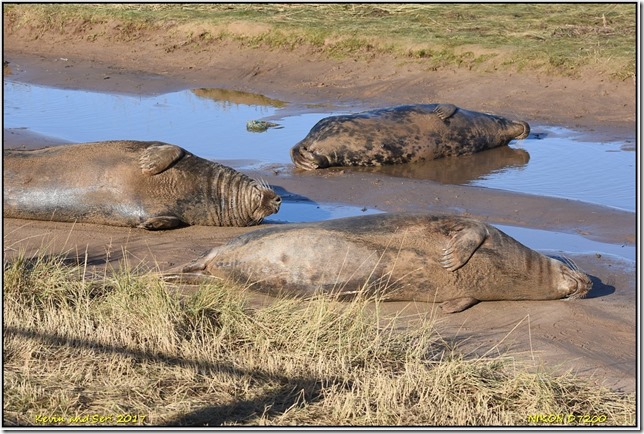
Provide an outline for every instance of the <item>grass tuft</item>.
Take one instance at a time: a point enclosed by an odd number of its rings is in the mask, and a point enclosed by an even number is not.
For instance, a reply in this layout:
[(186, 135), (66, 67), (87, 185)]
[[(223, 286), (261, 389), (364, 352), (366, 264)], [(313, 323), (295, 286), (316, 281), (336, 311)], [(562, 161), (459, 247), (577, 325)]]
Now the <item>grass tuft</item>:
[[(181, 47), (204, 48), (225, 40), (233, 40), (248, 46), (271, 49), (293, 50), (298, 47), (309, 47), (312, 51), (331, 57), (369, 58), (384, 53), (402, 57), (409, 56), (418, 62), (426, 62), (428, 69), (456, 66), (491, 71), (499, 68), (536, 70), (558, 75), (577, 76), (587, 69), (621, 79), (635, 77), (636, 46), (636, 3), (570, 4), (382, 4), (253, 4), (24, 4), (4, 5), (5, 29), (29, 25), (40, 38), (48, 31), (70, 34), (83, 33), (92, 41), (113, 37), (118, 40), (135, 41), (149, 31), (162, 30), (176, 39), (174, 43), (167, 43), (169, 52)], [(473, 55), (477, 62), (468, 58)]]
[(63, 426), (192, 425), (526, 425), (540, 422), (528, 418), (540, 414), (603, 415), (602, 425), (621, 426), (635, 424), (635, 396), (616, 393), (572, 375), (552, 376), (544, 369), (519, 363), (509, 356), (468, 358), (441, 339), (431, 313), (410, 327), (402, 318), (381, 314), (381, 300), (360, 298), (344, 303), (320, 296), (311, 300), (277, 299), (266, 306), (251, 308), (245, 291), (228, 285), (201, 286), (191, 295), (181, 296), (156, 275), (124, 269), (96, 273), (53, 256), (29, 258), (17, 254), (10, 262), (4, 261), (4, 424), (9, 425)]

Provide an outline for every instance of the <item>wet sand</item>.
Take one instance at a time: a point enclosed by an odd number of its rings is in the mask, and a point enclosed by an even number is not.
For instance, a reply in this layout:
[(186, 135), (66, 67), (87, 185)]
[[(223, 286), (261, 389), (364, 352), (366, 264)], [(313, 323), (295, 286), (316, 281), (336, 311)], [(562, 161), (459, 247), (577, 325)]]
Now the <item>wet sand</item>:
[[(14, 79), (45, 85), (128, 93), (150, 94), (194, 87), (223, 87), (258, 92), (280, 100), (321, 104), (357, 100), (373, 106), (417, 102), (447, 101), (484, 110), (582, 129), (589, 134), (633, 138), (635, 120), (626, 85), (606, 81), (579, 83), (569, 79), (522, 76), (506, 73), (495, 76), (458, 71), (419, 75), (410, 65), (405, 84), (394, 73), (395, 61), (378, 65), (313, 59), (300, 67), (297, 57), (224, 47), (207, 68), (188, 53), (154, 57), (154, 52), (144, 72), (135, 60), (138, 48), (121, 46), (103, 47), (64, 43), (53, 38), (46, 43), (8, 39), (5, 52)], [(476, 354), (507, 354), (562, 372), (570, 369), (615, 389), (634, 391), (636, 383), (636, 287), (635, 264), (606, 255), (569, 255), (593, 278), (594, 286), (588, 298), (582, 300), (535, 302), (483, 302), (459, 314), (447, 315), (437, 310), (442, 335), (448, 340), (463, 341), (463, 348)], [(375, 208), (385, 211), (427, 210), (464, 214), (490, 222), (580, 234), (588, 238), (618, 244), (635, 244), (636, 214), (570, 200), (527, 195), (477, 187), (446, 185), (430, 180), (406, 179), (348, 169), (312, 173), (295, 171), (291, 165), (268, 167), (249, 175), (261, 176), (285, 196), (302, 197), (318, 203), (341, 203)], [(223, 228), (191, 227), (161, 232), (94, 225), (3, 219), (5, 257), (24, 250), (28, 255), (40, 250), (82, 261), (96, 267), (113, 266), (126, 259), (131, 266), (164, 271), (194, 259), (207, 250), (253, 228)], [(53, 145), (61, 141), (13, 129), (4, 133), (4, 147), (37, 147)], [(410, 320), (435, 308), (431, 304), (386, 303), (389, 312), (404, 311)], [(580, 111), (570, 109), (593, 92), (606, 92), (610, 95), (589, 100)], [(525, 105), (526, 80), (536, 95)], [(432, 94), (417, 100), (418, 88), (434, 89)], [(364, 78), (378, 70), (382, 72), (378, 84)], [(557, 94), (565, 104), (552, 103)], [(270, 68), (278, 59), (282, 66)], [(387, 80), (383, 71), (391, 72)]]

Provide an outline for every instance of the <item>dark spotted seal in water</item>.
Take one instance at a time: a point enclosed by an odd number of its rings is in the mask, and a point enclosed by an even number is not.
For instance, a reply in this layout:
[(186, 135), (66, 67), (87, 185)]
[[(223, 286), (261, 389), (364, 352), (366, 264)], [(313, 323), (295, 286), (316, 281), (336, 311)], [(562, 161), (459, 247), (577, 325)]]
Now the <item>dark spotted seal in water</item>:
[(110, 141), (59, 146), (29, 151), (4, 150), (4, 192), (3, 207), (5, 217), (72, 222), (84, 222), (120, 226), (140, 227), (151, 230), (170, 229), (184, 225), (247, 226), (259, 224), (267, 216), (279, 210), (281, 198), (268, 187), (226, 166), (198, 157), (178, 146), (160, 142), (122, 141)]
[(235, 238), (227, 244), (213, 249), (203, 257), (182, 268), (181, 272), (190, 274), (166, 275), (167, 279), (187, 282), (207, 279), (206, 275), (233, 280), (268, 293), (307, 297), (317, 292), (344, 296), (359, 293), (379, 293), (389, 300), (439, 302), (445, 312), (459, 312), (480, 301), (505, 300), (549, 300), (584, 297), (592, 285), (588, 277), (575, 267), (545, 256), (523, 245), (494, 227), (470, 218), (424, 214), (379, 214), (338, 219), (315, 223), (284, 225), (259, 229)]
[(505, 145), (514, 139), (523, 139), (529, 135), (529, 125), (522, 121), (513, 121), (494, 115), (465, 110), (450, 104), (427, 104), (423, 105), (407, 105), (370, 111), (349, 115), (333, 116), (322, 119), (314, 126), (306, 137), (291, 149), (291, 158), (298, 168), (309, 170), (334, 166), (375, 166), (437, 159), (442, 157), (469, 154)]

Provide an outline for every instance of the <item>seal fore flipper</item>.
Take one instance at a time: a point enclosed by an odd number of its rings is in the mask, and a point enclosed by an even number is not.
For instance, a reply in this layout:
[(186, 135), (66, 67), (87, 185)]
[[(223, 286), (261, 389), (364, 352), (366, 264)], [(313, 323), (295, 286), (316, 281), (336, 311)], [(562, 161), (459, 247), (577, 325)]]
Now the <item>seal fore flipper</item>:
[(444, 120), (450, 117), (455, 113), (458, 108), (458, 107), (452, 104), (438, 104), (436, 108), (432, 111), (442, 120)]
[(175, 145), (163, 144), (155, 144), (146, 148), (139, 159), (139, 165), (143, 173), (143, 174), (151, 176), (161, 173), (170, 167), (176, 162), (183, 157), (185, 153), (183, 149)]
[(159, 230), (172, 229), (183, 225), (183, 221), (176, 217), (172, 216), (157, 216), (146, 219), (136, 227), (142, 228), (148, 230)]
[(447, 247), (443, 250), (443, 254), (440, 260), (441, 266), (450, 271), (454, 271), (465, 265), (475, 252), (488, 236), (488, 231), (485, 225), (478, 222), (473, 221), (467, 224), (460, 223), (449, 229), (452, 236), (449, 241)]
[(446, 313), (455, 313), (460, 312), (478, 303), (480, 301), (472, 297), (463, 297), (446, 301), (440, 304), (441, 309)]

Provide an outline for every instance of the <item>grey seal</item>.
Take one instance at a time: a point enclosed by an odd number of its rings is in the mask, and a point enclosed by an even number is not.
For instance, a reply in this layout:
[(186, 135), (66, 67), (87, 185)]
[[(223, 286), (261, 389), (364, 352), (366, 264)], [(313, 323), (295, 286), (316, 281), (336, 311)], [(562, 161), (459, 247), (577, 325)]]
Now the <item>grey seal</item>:
[(513, 121), (496, 115), (466, 110), (451, 104), (422, 104), (418, 105), (406, 105), (363, 112), (355, 114), (326, 117), (318, 122), (310, 131), (306, 137), (291, 149), (291, 157), (296, 167), (307, 170), (337, 166), (375, 166), (413, 162), (474, 153), (506, 145), (513, 139), (522, 139), (528, 136), (531, 127), (525, 121)]
[(231, 168), (199, 157), (178, 146), (161, 142), (129, 141), (108, 141), (56, 146), (35, 150), (4, 150), (3, 172), (4, 189), (3, 208), (5, 217), (138, 227), (150, 230), (170, 229), (185, 225), (228, 226), (247, 226), (259, 224), (267, 216), (279, 210), (281, 199), (268, 185), (258, 182)]
[(458, 216), (402, 213), (350, 217), (322, 222), (265, 227), (242, 235), (222, 246), (216, 247), (202, 257), (181, 268), (178, 274), (167, 273), (166, 280), (189, 282), (204, 276), (237, 281), (263, 292), (290, 296), (309, 297), (319, 292), (343, 297), (358, 294), (381, 294), (386, 300), (440, 302), (444, 312), (459, 312), (481, 301), (506, 300), (540, 300), (571, 299), (584, 297), (592, 286), (591, 280), (575, 266), (532, 250), (496, 228), (477, 220)]

